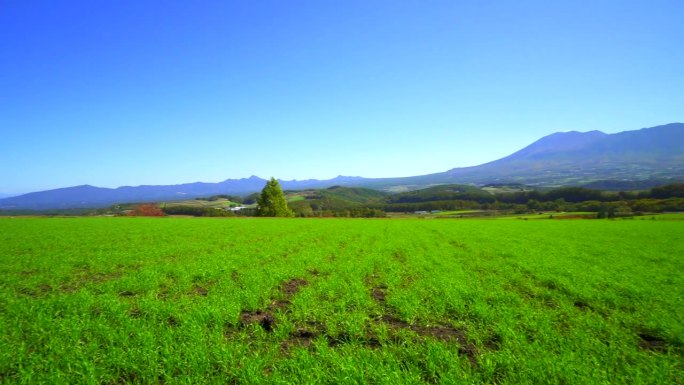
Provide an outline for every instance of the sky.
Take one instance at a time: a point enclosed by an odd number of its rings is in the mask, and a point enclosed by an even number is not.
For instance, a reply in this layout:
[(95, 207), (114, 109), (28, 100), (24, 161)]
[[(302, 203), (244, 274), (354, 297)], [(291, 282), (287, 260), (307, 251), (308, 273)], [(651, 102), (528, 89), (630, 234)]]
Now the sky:
[(0, 193), (13, 194), (85, 184), (106, 187), (127, 185), (214, 182), (253, 175), (286, 179), (328, 179), (336, 176), (393, 177), (428, 174), (487, 162), (506, 156), (552, 132), (601, 130), (610, 133), (684, 121), (684, 4), (681, 0), (499, 1), (155, 1), (45, 1), (5, 0), (0, 3)]

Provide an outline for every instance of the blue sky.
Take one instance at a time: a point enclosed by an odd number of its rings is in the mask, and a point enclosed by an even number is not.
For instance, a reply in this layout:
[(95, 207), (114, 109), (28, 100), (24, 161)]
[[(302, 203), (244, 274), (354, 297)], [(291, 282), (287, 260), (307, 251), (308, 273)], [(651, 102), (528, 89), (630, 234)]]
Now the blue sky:
[(0, 193), (19, 193), (83, 184), (110, 187), (125, 185), (211, 182), (254, 175), (287, 179), (330, 178), (339, 174), (378, 177), (419, 175), (487, 162), (507, 155), (541, 137), (557, 131), (598, 129), (610, 133), (684, 120), (684, 22), (684, 1), (671, 1), (297, 1), (197, 1), (193, 2), (131, 1), (8, 1), (0, 2)]

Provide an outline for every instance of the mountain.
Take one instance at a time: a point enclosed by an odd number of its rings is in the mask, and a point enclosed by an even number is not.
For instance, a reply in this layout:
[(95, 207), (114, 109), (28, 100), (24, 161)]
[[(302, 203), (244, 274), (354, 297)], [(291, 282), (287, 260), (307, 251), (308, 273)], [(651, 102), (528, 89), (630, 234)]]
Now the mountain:
[[(113, 204), (122, 203), (181, 200), (192, 198), (223, 194), (236, 195), (245, 195), (259, 191), (264, 187), (267, 180), (254, 176), (248, 178), (230, 179), (216, 183), (205, 183), (201, 182), (173, 185), (160, 185), (126, 186), (115, 188), (104, 188), (86, 185), (36, 192), (10, 198), (0, 199), (0, 210), (32, 209), (33, 210), (106, 207)], [(344, 185), (357, 182), (364, 178), (339, 176), (332, 179), (326, 180), (280, 181), (283, 188), (293, 190), (328, 187), (334, 185)]]
[[(488, 184), (493, 183), (538, 185), (543, 186), (584, 185), (598, 181), (603, 183), (632, 181), (659, 180), (665, 182), (684, 179), (684, 123), (674, 123), (638, 130), (609, 134), (598, 131), (582, 132), (571, 131), (551, 134), (506, 157), (477, 166), (452, 169), (444, 172), (419, 176), (396, 178), (369, 178), (340, 176), (327, 180), (280, 181), (284, 190), (297, 190), (324, 188), (337, 185), (348, 187), (364, 187), (399, 192), (443, 184)], [(266, 180), (253, 176), (249, 178), (227, 180), (217, 183), (194, 183), (160, 186), (126, 186), (113, 189), (86, 185), (32, 193), (14, 197), (0, 199), (0, 210), (21, 209), (41, 209), (103, 207), (118, 203), (171, 200), (177, 200), (223, 194), (244, 195), (262, 190)]]
[(666, 125), (612, 134), (607, 134), (597, 131), (582, 133), (576, 132), (556, 133), (545, 137), (509, 156), (474, 168), (453, 169), (447, 172), (452, 176), (464, 181), (477, 183), (486, 180), (490, 181), (522, 182), (529, 184), (562, 185), (587, 183), (596, 180), (604, 179), (627, 180), (638, 180), (684, 176), (684, 123), (674, 123)]
[(502, 183), (507, 184), (515, 183), (544, 186), (582, 185), (599, 180), (633, 181), (661, 179), (665, 182), (684, 179), (684, 123), (674, 123), (666, 125), (632, 131), (626, 131), (610, 135), (599, 131), (592, 131), (583, 133), (575, 131), (551, 134), (506, 157), (477, 166), (461, 168), (455, 168), (445, 172), (413, 177), (401, 178), (376, 179), (366, 183), (366, 187), (387, 188), (396, 188), (401, 185), (411, 188), (433, 184), (459, 183), (476, 184)]

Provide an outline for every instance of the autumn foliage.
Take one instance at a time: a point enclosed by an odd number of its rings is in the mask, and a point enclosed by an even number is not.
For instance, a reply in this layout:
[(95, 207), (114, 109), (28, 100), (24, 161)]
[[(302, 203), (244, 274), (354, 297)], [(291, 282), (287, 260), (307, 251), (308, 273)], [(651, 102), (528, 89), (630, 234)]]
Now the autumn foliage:
[(160, 216), (165, 216), (165, 213), (157, 206), (153, 204), (142, 204), (135, 207), (128, 215), (131, 216), (151, 216), (155, 217)]

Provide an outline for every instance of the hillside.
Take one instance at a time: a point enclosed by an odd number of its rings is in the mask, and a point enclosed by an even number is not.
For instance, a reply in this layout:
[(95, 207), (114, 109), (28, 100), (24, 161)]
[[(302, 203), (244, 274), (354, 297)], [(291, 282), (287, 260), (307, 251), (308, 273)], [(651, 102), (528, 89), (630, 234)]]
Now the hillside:
[(613, 134), (606, 134), (596, 131), (584, 133), (572, 132), (552, 134), (537, 141), (521, 150), (501, 159), (475, 167), (452, 169), (445, 174), (466, 182), (476, 183), (504, 181), (508, 182), (513, 181), (529, 184), (559, 185), (580, 184), (602, 179), (621, 180), (641, 180), (684, 176), (684, 123), (674, 123), (667, 125)]

